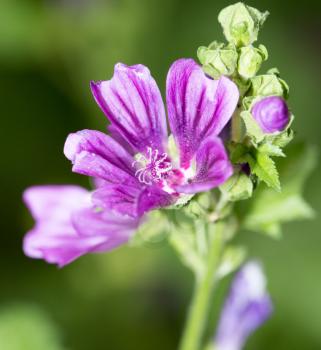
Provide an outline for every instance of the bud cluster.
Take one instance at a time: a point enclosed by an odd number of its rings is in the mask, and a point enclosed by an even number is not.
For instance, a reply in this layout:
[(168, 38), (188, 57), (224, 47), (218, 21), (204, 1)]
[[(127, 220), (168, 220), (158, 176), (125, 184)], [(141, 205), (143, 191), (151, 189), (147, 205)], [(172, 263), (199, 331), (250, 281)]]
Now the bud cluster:
[(227, 43), (220, 43), (215, 41), (207, 47), (200, 47), (197, 54), (205, 72), (216, 80), (222, 75), (227, 76), (235, 82), (239, 88), (240, 94), (239, 106), (233, 117), (229, 132), (231, 137), (229, 144), (230, 155), (235, 167), (234, 175), (220, 188), (229, 201), (237, 201), (251, 197), (256, 183), (262, 181), (276, 190), (280, 190), (280, 186), (277, 169), (271, 157), (276, 156), (284, 156), (282, 149), (291, 139), (293, 135), (290, 126), (293, 119), (286, 102), (288, 97), (289, 89), (285, 81), (281, 79), (277, 69), (271, 69), (265, 74), (257, 75), (264, 61), (268, 60), (268, 52), (265, 46), (261, 44), (256, 47), (252, 44), (258, 39), (259, 32), (269, 13), (263, 12), (239, 2), (223, 9), (219, 14), (218, 19), (222, 27)]

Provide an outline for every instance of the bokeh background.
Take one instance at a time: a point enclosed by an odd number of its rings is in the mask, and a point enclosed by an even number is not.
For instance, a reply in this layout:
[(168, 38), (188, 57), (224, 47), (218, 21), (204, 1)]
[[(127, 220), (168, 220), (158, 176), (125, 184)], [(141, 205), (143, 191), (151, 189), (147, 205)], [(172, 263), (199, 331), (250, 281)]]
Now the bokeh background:
[[(129, 249), (125, 247), (108, 254), (84, 257), (61, 270), (42, 262), (26, 258), (21, 251), (22, 236), (32, 225), (32, 221), (21, 200), (22, 191), (30, 185), (52, 183), (76, 183), (89, 186), (87, 179), (71, 173), (69, 161), (64, 158), (62, 150), (67, 133), (85, 128), (105, 130), (106, 119), (95, 104), (89, 89), (89, 81), (106, 79), (111, 76), (114, 64), (119, 61), (129, 64), (142, 63), (149, 66), (164, 93), (166, 73), (172, 61), (180, 57), (195, 57), (197, 47), (223, 37), (216, 18), (220, 9), (231, 2), (225, 1), (147, 0), (0, 0), (0, 58), (1, 144), (0, 170), (1, 183), (0, 328), (0, 350), (7, 350), (135, 350), (165, 350), (176, 349), (192, 287), (192, 276), (180, 263), (170, 248), (163, 242), (146, 247)], [(273, 317), (248, 341), (247, 349), (274, 350), (312, 350), (321, 349), (321, 216), (314, 220), (285, 225), (283, 240), (275, 241), (260, 234), (241, 232), (238, 240), (248, 245), (251, 256), (261, 258), (265, 266), (275, 310)], [(299, 139), (304, 139), (320, 147), (321, 111), (320, 85), (321, 65), (320, 1), (264, 0), (252, 1), (248, 4), (271, 13), (258, 40), (267, 46), (271, 57), (262, 70), (277, 66), (290, 86), (290, 105), (296, 116), (295, 127)], [(318, 213), (321, 206), (321, 174), (319, 166), (309, 179), (306, 188), (306, 197)], [(214, 310), (218, 315), (220, 302), (228, 283), (227, 279), (218, 292)]]

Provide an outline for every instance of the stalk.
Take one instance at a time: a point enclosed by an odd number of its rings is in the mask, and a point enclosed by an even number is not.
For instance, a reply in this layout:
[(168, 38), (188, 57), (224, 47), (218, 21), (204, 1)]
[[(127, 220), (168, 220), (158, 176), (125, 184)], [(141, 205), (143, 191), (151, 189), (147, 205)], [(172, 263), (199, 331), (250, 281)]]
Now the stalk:
[(198, 350), (202, 349), (202, 339), (207, 320), (211, 302), (211, 297), (215, 284), (215, 275), (220, 262), (221, 254), (223, 246), (223, 224), (215, 224), (216, 228), (209, 247), (208, 254), (207, 264), (205, 273), (196, 280), (194, 292), (190, 307), (179, 350)]

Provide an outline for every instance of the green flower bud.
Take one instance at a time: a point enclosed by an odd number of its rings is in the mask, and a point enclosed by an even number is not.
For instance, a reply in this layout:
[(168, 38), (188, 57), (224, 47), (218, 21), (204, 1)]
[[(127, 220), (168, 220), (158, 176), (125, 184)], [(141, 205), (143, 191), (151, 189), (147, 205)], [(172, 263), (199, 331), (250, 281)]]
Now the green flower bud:
[(262, 25), (267, 17), (269, 13), (265, 12), (263, 13), (254, 8), (240, 2), (233, 5), (228, 6), (221, 11), (218, 17), (219, 22), (222, 26), (226, 39), (237, 46), (246, 46), (251, 44), (257, 40), (259, 30)]
[(162, 242), (166, 239), (170, 232), (171, 228), (170, 223), (165, 215), (161, 211), (157, 210), (158, 211), (153, 211), (149, 214), (145, 220), (136, 232), (136, 233), (132, 238), (130, 243), (134, 246), (151, 245), (156, 244)]
[(251, 79), (252, 86), (251, 91), (251, 96), (273, 96), (271, 95), (280, 96), (286, 98), (288, 98), (289, 88), (285, 81), (281, 79), (275, 74), (266, 74), (262, 75), (256, 76)]
[(258, 49), (251, 46), (243, 47), (241, 48), (239, 57), (238, 62), (238, 69), (239, 75), (245, 79), (249, 79), (255, 76), (255, 75), (260, 68), (263, 61), (267, 59), (268, 55), (266, 48), (261, 44)]
[(224, 44), (214, 42), (208, 47), (199, 47), (197, 54), (200, 62), (203, 66), (204, 71), (209, 75), (215, 79), (217, 79), (222, 75), (230, 76), (234, 73), (237, 65), (237, 61), (238, 55), (234, 46), (232, 45), (224, 46)]
[(246, 199), (252, 196), (253, 186), (253, 184), (250, 178), (245, 174), (241, 172), (235, 174), (230, 178), (221, 186), (220, 185), (220, 189), (225, 196), (231, 201), (235, 201), (242, 200)]

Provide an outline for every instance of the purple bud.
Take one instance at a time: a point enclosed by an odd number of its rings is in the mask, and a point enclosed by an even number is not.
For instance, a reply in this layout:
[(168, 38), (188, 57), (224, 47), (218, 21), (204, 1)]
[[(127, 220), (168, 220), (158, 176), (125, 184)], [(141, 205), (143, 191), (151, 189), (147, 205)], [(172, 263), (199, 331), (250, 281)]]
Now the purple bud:
[(232, 284), (230, 292), (227, 298), (219, 321), (216, 335), (214, 341), (216, 350), (242, 350), (247, 339), (252, 333), (268, 319), (272, 312), (272, 303), (266, 288), (266, 279), (260, 264), (254, 261), (250, 261), (242, 267), (235, 277)]
[(257, 122), (264, 133), (271, 133), (283, 131), (287, 125), (289, 121), (289, 111), (286, 103), (283, 98), (276, 96), (270, 96), (263, 99), (255, 103), (254, 107), (252, 109), (252, 114), (254, 118)]

